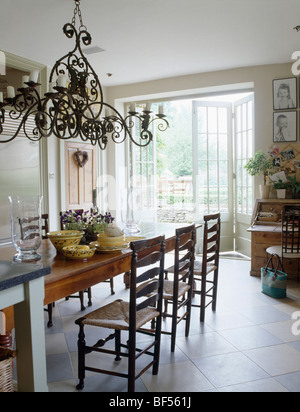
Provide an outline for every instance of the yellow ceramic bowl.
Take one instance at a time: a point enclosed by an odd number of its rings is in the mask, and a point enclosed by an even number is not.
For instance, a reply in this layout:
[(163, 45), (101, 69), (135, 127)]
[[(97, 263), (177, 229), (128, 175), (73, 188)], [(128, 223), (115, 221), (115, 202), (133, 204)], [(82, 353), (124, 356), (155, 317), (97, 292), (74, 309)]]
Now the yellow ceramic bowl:
[(62, 252), (65, 257), (71, 259), (86, 259), (92, 257), (94, 254), (96, 249), (88, 246), (80, 245), (75, 245), (71, 246), (63, 247)]
[(57, 251), (61, 251), (63, 247), (75, 245), (79, 244), (84, 232), (80, 231), (72, 230), (61, 230), (63, 231), (58, 231), (47, 233), (47, 236), (57, 250)]

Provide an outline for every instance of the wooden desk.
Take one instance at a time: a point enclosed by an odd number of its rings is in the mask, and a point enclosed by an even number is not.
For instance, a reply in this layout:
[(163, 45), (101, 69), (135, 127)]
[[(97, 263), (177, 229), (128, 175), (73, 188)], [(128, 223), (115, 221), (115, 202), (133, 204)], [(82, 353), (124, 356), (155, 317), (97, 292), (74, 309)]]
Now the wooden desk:
[[(281, 246), (281, 214), (285, 206), (300, 206), (300, 200), (288, 199), (257, 199), (255, 205), (252, 218), (251, 226), (248, 230), (251, 234), (251, 246), (252, 250), (251, 265), (251, 275), (261, 277), (261, 268), (265, 266), (267, 257), (266, 254), (266, 249), (271, 246)], [(284, 268), (286, 273), (288, 273), (289, 279), (297, 279), (298, 275), (298, 263), (296, 259), (284, 259)], [(273, 222), (265, 222), (258, 219), (259, 213), (261, 212), (271, 212), (277, 214), (277, 220)]]
[[(45, 291), (44, 306), (73, 294), (116, 276), (130, 271), (131, 261), (131, 250), (127, 249), (121, 252), (109, 253), (104, 254), (96, 253), (92, 258), (85, 261), (75, 260), (68, 260), (62, 255), (56, 253), (56, 250), (49, 240), (43, 240), (38, 252), (43, 258), (37, 263), (51, 267), (51, 273), (45, 277)], [(142, 225), (142, 229), (141, 236), (149, 238), (164, 234), (166, 238), (166, 252), (172, 251), (175, 246), (175, 229), (184, 226), (183, 224), (155, 224), (151, 223)], [(12, 260), (15, 251), (11, 245), (10, 247), (0, 247), (0, 260)], [(8, 331), (12, 329), (13, 323), (7, 319)]]

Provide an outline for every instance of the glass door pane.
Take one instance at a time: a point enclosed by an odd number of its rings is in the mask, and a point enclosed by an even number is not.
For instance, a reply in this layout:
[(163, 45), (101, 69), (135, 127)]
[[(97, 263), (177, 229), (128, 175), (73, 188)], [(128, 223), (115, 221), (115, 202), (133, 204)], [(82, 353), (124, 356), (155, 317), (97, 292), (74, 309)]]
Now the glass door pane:
[(220, 211), (222, 216), (222, 239), (221, 246), (223, 251), (233, 250), (233, 221), (232, 223), (233, 209), (232, 159), (229, 159), (229, 153), (232, 153), (232, 107), (231, 103), (226, 103), (195, 101), (194, 106), (193, 136), (194, 154), (194, 194), (196, 214), (196, 219), (201, 221), (204, 215), (214, 213)]

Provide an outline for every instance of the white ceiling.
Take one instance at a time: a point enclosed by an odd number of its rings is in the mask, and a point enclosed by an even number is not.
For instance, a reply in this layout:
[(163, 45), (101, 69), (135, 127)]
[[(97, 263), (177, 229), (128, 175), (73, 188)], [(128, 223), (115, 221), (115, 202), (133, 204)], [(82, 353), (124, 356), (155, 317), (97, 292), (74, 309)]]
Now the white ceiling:
[[(119, 85), (182, 75), (220, 70), (238, 67), (290, 62), (293, 51), (300, 50), (300, 34), (292, 28), (300, 24), (300, 0), (81, 0), (82, 19), (93, 39), (92, 46), (98, 46), (106, 51), (88, 57), (104, 86)], [(63, 25), (73, 19), (74, 0), (0, 0), (0, 49), (52, 67), (55, 62), (73, 48), (73, 39), (67, 40), (62, 31)], [(108, 78), (105, 73), (113, 73), (112, 77)]]

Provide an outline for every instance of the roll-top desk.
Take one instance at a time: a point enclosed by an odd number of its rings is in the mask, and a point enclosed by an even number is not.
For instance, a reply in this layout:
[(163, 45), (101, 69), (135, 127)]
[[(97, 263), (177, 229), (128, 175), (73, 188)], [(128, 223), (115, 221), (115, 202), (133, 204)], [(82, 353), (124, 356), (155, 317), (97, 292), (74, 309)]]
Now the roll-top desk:
[[(261, 276), (261, 268), (266, 265), (266, 249), (271, 246), (281, 245), (281, 214), (285, 206), (292, 207), (300, 207), (300, 199), (257, 199), (255, 205), (250, 228), (248, 230), (251, 234), (251, 246), (252, 250), (251, 263), (251, 270), (250, 274), (253, 276)], [(287, 260), (284, 260), (284, 268), (290, 279), (297, 279), (298, 273), (298, 264), (297, 259), (291, 259)]]

